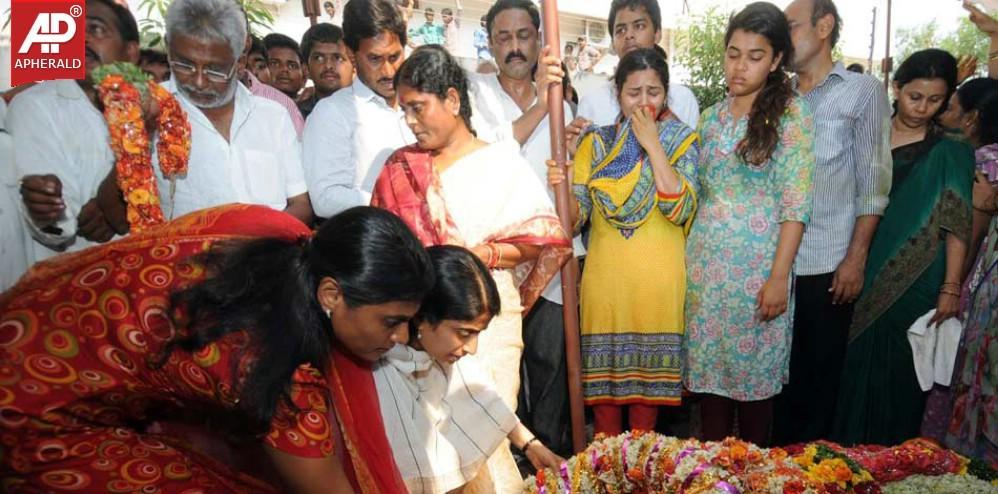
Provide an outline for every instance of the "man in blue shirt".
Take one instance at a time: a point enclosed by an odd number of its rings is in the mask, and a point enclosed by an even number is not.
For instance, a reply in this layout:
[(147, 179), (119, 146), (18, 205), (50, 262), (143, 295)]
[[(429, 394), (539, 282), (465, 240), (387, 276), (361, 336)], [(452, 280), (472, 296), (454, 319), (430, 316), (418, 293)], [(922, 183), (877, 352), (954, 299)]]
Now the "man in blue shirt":
[(879, 221), (887, 206), (892, 172), (890, 141), (890, 108), (884, 86), (874, 77), (847, 71), (841, 62), (832, 61), (832, 50), (839, 37), (841, 19), (832, 0), (795, 0), (786, 9), (794, 50), (792, 83), (798, 95), (807, 101), (814, 115), (816, 160), (812, 213), (795, 260), (795, 305), (789, 381), (776, 402), (773, 443), (779, 445), (828, 438), (837, 400), (839, 377), (842, 370), (854, 303), (862, 291), (868, 250)]

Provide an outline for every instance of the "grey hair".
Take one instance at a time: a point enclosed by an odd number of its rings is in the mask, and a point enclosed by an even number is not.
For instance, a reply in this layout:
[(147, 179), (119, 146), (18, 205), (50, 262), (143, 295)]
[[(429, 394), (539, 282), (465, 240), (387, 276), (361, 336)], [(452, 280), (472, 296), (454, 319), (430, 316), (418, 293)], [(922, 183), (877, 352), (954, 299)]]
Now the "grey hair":
[(238, 59), (242, 54), (246, 42), (247, 30), (246, 18), (239, 4), (233, 0), (173, 0), (168, 7), (165, 18), (166, 28), (166, 43), (169, 45), (173, 36), (179, 34), (202, 40), (208, 39), (222, 41), (228, 44), (234, 57)]

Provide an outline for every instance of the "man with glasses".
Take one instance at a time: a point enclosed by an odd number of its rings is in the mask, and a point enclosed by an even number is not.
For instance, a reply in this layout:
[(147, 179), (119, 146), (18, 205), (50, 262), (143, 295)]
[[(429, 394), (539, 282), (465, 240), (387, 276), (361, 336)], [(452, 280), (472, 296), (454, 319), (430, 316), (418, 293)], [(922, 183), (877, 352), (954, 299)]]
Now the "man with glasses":
[(271, 75), (271, 85), (296, 101), (305, 83), (305, 73), (298, 43), (294, 39), (279, 33), (272, 33), (265, 36), (262, 40), (266, 51), (268, 67)]
[(343, 41), (343, 32), (341, 28), (328, 23), (319, 23), (309, 28), (303, 36), (301, 46), (302, 54), (306, 61), (306, 71), (309, 78), (313, 81), (314, 87), (306, 90), (298, 101), (298, 108), (306, 119), (319, 101), (353, 82), (353, 66), (348, 57), (346, 45)]
[(312, 216), (301, 164), (300, 145), (292, 122), (285, 109), (272, 101), (252, 95), (234, 76), (246, 43), (246, 20), (238, 4), (227, 0), (174, 0), (168, 8), (166, 18), (166, 40), (173, 78), (163, 86), (175, 95), (188, 116), (191, 126), (191, 149), (187, 175), (176, 180), (175, 191), (171, 192), (171, 184), (156, 170), (161, 202), (165, 213), (176, 217), (193, 211), (229, 203), (258, 204), (285, 211), (308, 224)]
[(357, 75), (352, 84), (319, 101), (307, 120), (303, 137), (304, 159), (309, 194), (317, 216), (325, 218), (352, 207), (369, 204), (374, 184), (388, 156), (395, 150), (416, 142), (398, 105), (393, 79), (404, 60), (404, 51), (407, 35), (406, 26), (401, 13), (392, 0), (350, 0), (344, 8), (344, 42), (350, 49), (348, 53)]
[[(13, 99), (8, 110), (6, 126), (13, 139), (15, 176), (19, 178), (21, 199), (19, 205), (30, 238), (26, 247), (30, 264), (64, 251), (76, 251), (111, 239), (115, 232), (95, 198), (101, 183), (109, 175), (115, 162), (106, 123), (100, 110), (97, 93), (88, 75), (88, 79), (47, 81), (36, 84)], [(86, 74), (101, 65), (116, 62), (138, 63), (139, 58), (139, 35), (136, 22), (127, 9), (109, 0), (86, 0)]]

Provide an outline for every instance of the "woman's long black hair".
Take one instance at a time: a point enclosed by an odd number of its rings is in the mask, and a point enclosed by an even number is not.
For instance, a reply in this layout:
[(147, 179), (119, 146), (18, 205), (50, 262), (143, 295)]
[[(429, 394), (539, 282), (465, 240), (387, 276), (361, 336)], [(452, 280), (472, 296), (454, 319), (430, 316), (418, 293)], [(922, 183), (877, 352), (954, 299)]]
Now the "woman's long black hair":
[(761, 35), (769, 41), (775, 57), (782, 55), (776, 69), (769, 74), (750, 111), (746, 135), (738, 145), (737, 154), (744, 162), (755, 165), (761, 165), (769, 160), (780, 142), (781, 120), (793, 96), (793, 90), (785, 69), (793, 58), (793, 48), (786, 15), (774, 5), (766, 2), (757, 2), (749, 5), (730, 20), (725, 36), (726, 47), (736, 29)]
[(329, 218), (309, 241), (291, 242), (274, 239), (262, 239), (211, 250), (199, 259), (211, 273), (208, 279), (172, 295), (174, 322), (182, 329), (182, 336), (170, 343), (164, 351), (164, 361), (175, 347), (193, 352), (232, 332), (247, 331), (250, 343), (243, 353), (255, 359), (248, 375), (236, 391), (239, 397), (238, 407), (245, 415), (246, 422), (234, 428), (257, 434), (266, 432), (280, 400), (288, 400), (292, 375), (299, 366), (307, 363), (320, 370), (326, 369), (334, 339), (331, 322), (317, 299), (318, 283), (325, 277), (338, 281), (347, 305), (352, 307), (398, 301), (421, 301), (434, 284), (435, 276), (429, 256), (415, 236), (398, 217), (384, 210), (368, 207), (356, 207)]
[(403, 63), (395, 75), (394, 84), (397, 89), (401, 84), (410, 87), (420, 92), (434, 95), (443, 101), (447, 96), (448, 91), (452, 88), (456, 90), (459, 96), (460, 106), (459, 114), (469, 131), (474, 132), (471, 122), (472, 112), (469, 94), (469, 83), (461, 66), (441, 45), (424, 45), (416, 49)]
[[(976, 103), (974, 109), (977, 113), (977, 118), (974, 137), (978, 146), (984, 146), (998, 143), (998, 90), (993, 90)], [(990, 177), (991, 180), (998, 180), (998, 177)]]
[(427, 248), (436, 276), (436, 283), (424, 300), (420, 310), (410, 323), (410, 335), (412, 342), (417, 335), (419, 325), (424, 322), (435, 325), (444, 320), (463, 321), (471, 321), (486, 313), (491, 317), (498, 315), (501, 309), (500, 298), (496, 284), (484, 263), (470, 251), (462, 247), (443, 245)]

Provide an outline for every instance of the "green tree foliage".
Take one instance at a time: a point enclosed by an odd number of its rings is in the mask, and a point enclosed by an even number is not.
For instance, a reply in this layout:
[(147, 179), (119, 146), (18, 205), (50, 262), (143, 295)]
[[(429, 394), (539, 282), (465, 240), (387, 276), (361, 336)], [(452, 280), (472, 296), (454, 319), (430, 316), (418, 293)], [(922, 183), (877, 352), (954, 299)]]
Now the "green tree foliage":
[[(172, 0), (141, 0), (137, 10), (141, 13), (143, 18), (139, 19), (140, 35), (141, 46), (151, 48), (164, 48), (165, 25), (164, 21), (167, 9)], [(247, 16), (251, 31), (269, 31), (275, 21), (274, 15), (260, 0), (235, 0), (241, 4)]]
[(703, 13), (692, 16), (684, 28), (679, 30), (676, 40), (677, 48), (676, 61), (690, 71), (689, 86), (696, 96), (701, 109), (705, 109), (722, 100), (726, 94), (726, 89), (723, 65), (725, 48), (724, 43), (724, 36), (730, 15), (712, 7)]
[(967, 18), (962, 18), (956, 30), (948, 33), (941, 33), (938, 25), (934, 20), (927, 23), (909, 28), (903, 28), (898, 30), (895, 43), (895, 68), (915, 51), (930, 48), (942, 48), (957, 57), (966, 55), (975, 56), (982, 64), (986, 64), (990, 42), (988, 36), (980, 32)]

